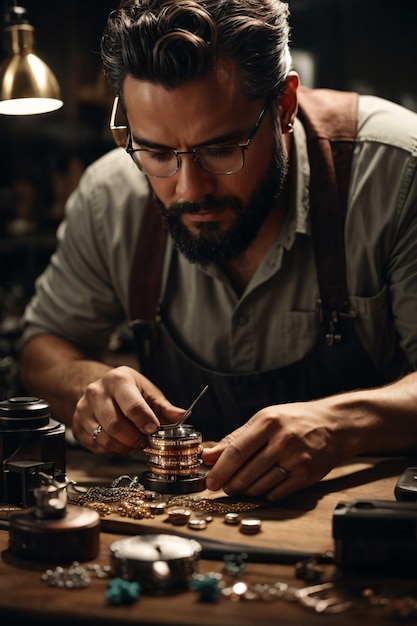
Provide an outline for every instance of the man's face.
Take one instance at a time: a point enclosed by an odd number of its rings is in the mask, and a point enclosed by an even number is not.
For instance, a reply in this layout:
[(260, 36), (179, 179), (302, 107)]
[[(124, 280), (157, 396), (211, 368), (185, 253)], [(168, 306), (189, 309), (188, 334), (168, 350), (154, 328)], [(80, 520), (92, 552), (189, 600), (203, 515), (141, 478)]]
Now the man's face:
[[(279, 135), (274, 132), (269, 111), (265, 116), (257, 133), (245, 154), (245, 165), (242, 171), (229, 175), (214, 175), (204, 171), (189, 154), (180, 156), (181, 164), (178, 173), (169, 178), (148, 178), (174, 241), (179, 250), (192, 262), (221, 264), (239, 256), (256, 237), (262, 224), (275, 206), (276, 198), (282, 187), (286, 171), (286, 153)], [(203, 144), (240, 143), (247, 140), (264, 105), (263, 101), (249, 102), (243, 93), (235, 67), (228, 63), (218, 70), (215, 75), (173, 90), (166, 90), (160, 86), (126, 77), (124, 88), (124, 96), (129, 124), (133, 139), (133, 148), (150, 146), (186, 150)]]

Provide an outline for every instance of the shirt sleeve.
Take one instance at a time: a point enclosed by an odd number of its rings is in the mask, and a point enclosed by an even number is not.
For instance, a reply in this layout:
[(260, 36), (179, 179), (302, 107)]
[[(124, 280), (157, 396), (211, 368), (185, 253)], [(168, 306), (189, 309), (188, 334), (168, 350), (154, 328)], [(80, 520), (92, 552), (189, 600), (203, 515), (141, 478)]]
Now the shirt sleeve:
[(78, 186), (67, 202), (65, 219), (59, 227), (57, 235), (57, 247), (46, 269), (36, 282), (35, 294), (25, 311), (23, 319), (24, 326), (21, 346), (36, 334), (47, 333), (57, 335), (75, 344), (86, 354), (97, 353), (106, 348), (112, 331), (127, 317), (128, 281), (131, 260), (149, 188), (124, 151), (115, 150), (86, 170)]
[(400, 338), (400, 345), (406, 354), (413, 369), (417, 371), (417, 239), (417, 146), (414, 154), (409, 157), (404, 166), (402, 181), (398, 196), (397, 207), (397, 226), (387, 269), (394, 322)]
[(361, 97), (362, 113), (352, 171), (350, 190), (350, 201), (345, 230), (348, 277), (352, 308), (358, 314), (356, 326), (360, 338), (380, 370), (389, 372), (399, 346), (406, 359), (407, 369), (417, 369), (417, 120), (416, 114), (398, 106), (373, 97)]

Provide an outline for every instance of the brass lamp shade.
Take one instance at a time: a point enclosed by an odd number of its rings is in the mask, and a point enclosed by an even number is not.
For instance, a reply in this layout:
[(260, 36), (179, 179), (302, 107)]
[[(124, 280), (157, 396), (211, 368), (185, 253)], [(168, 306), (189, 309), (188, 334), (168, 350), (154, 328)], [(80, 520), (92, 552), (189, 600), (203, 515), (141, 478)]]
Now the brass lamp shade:
[(29, 23), (19, 23), (10, 25), (4, 29), (5, 40), (7, 44), (9, 55), (0, 67), (0, 114), (13, 115), (25, 115), (43, 113), (59, 109), (63, 104), (58, 83), (54, 75), (47, 65), (33, 52), (34, 46), (34, 29)]

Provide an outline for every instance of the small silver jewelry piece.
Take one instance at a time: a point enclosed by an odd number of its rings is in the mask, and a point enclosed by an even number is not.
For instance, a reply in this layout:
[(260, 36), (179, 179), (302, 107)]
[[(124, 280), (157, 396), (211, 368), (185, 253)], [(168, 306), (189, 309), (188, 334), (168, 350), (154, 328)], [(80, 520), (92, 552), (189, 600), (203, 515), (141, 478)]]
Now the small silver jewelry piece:
[(99, 434), (102, 430), (102, 426), (100, 424), (93, 430), (92, 437), (95, 442)]
[(188, 528), (189, 528), (193, 530), (203, 530), (207, 528), (207, 523), (205, 519), (201, 518), (191, 518), (188, 522)]
[(231, 525), (235, 525), (239, 524), (240, 520), (240, 516), (239, 513), (233, 512), (229, 512), (224, 515), (224, 522), (227, 524)]
[(290, 121), (286, 126), (288, 133), (293, 133), (294, 131), (293, 125)]
[(243, 518), (240, 523), (240, 532), (247, 534), (257, 534), (261, 529), (261, 520), (254, 518)]

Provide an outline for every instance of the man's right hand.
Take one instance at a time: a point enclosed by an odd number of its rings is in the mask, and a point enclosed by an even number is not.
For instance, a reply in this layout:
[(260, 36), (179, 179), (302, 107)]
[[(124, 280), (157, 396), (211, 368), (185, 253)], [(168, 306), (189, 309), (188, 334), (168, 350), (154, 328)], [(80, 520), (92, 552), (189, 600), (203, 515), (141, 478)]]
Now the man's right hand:
[(127, 455), (134, 452), (145, 443), (147, 434), (156, 430), (161, 422), (175, 422), (184, 414), (184, 409), (172, 405), (158, 388), (133, 368), (123, 366), (114, 368), (98, 360), (91, 360), (73, 344), (58, 336), (41, 333), (29, 340), (23, 348), (20, 363), (20, 372), (23, 383), (29, 394), (38, 396), (50, 404), (53, 417), (70, 427), (79, 443), (98, 455)]
[(160, 422), (176, 422), (183, 414), (185, 410), (171, 404), (165, 397), (162, 392), (145, 377), (130, 367), (121, 366), (110, 370), (97, 380), (89, 384), (77, 404), (73, 415), (72, 426), (73, 434), (80, 444), (99, 455), (128, 455), (140, 449), (146, 442), (146, 437), (158, 429)]

